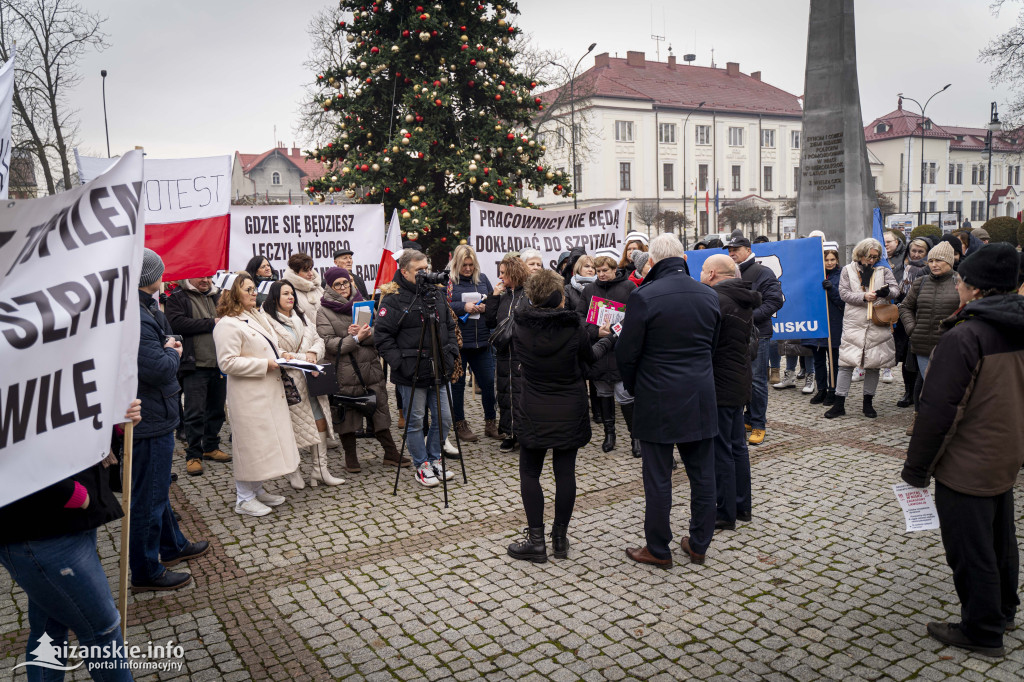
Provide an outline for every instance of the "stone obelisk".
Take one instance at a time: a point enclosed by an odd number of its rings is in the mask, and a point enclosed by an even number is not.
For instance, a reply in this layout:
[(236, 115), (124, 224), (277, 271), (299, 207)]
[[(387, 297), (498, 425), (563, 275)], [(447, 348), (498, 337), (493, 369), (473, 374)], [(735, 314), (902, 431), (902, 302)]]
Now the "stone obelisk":
[(802, 128), (803, 132), (797, 214), (799, 234), (805, 235), (816, 229), (822, 230), (828, 240), (839, 241), (843, 263), (849, 262), (851, 248), (861, 239), (871, 236), (873, 212), (877, 201), (872, 185), (864, 134), (858, 84), (853, 0), (810, 0), (809, 25)]

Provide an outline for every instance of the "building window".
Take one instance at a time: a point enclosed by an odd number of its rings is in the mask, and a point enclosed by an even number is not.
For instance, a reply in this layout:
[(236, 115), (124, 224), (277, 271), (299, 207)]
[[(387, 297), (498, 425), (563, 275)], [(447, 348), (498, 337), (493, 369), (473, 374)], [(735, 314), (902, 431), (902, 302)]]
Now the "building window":
[(935, 162), (922, 162), (922, 176), (926, 184), (936, 184), (937, 166)]
[(1008, 174), (1008, 184), (1013, 185), (1020, 185), (1020, 166), (1018, 165), (1016, 166), (1010, 166)]
[(948, 185), (963, 185), (963, 164), (950, 164), (948, 176)]
[(708, 190), (708, 180), (709, 168), (708, 164), (698, 164), (698, 191), (704, 192)]
[(541, 146), (545, 146), (547, 139), (547, 132), (539, 132), (536, 137), (537, 144)]
[(543, 198), (545, 189), (543, 185), (538, 185), (537, 188), (537, 198)]
[(555, 148), (563, 148), (565, 145), (565, 135), (562, 127), (560, 125), (556, 130)]
[(620, 142), (626, 142), (630, 143), (634, 141), (633, 134), (633, 121), (615, 121), (615, 141)]
[(763, 192), (773, 192), (773, 166), (765, 166), (763, 169)]
[(982, 164), (976, 164), (972, 166), (972, 185), (984, 185), (986, 182), (986, 166)]
[(928, 205), (928, 211), (933, 213), (937, 211), (937, 202), (935, 201), (930, 201), (932, 202), (928, 202), (927, 207)]
[(664, 191), (669, 192), (674, 191), (674, 164), (670, 163), (665, 163), (663, 166), (663, 187)]
[(659, 123), (659, 143), (675, 144), (676, 140), (676, 125), (672, 123)]
[(947, 207), (947, 211), (951, 213), (962, 213), (962, 201), (949, 201)]
[(731, 168), (731, 177), (732, 181), (731, 185), (732, 191), (741, 191), (741, 166), (737, 165), (733, 165)]
[(984, 200), (971, 201), (971, 214), (970, 218), (972, 221), (985, 219), (985, 213)]
[(793, 170), (794, 170), (793, 177), (793, 190), (795, 194), (799, 191), (800, 183), (800, 167), (796, 166)]
[(631, 164), (628, 162), (622, 162), (619, 164), (620, 182), (620, 190), (625, 191), (631, 191)]
[(871, 178), (871, 190), (873, 191), (877, 191), (877, 176), (872, 175)]
[(765, 148), (775, 148), (776, 144), (775, 141), (776, 137), (775, 135), (776, 131), (773, 129), (765, 129), (761, 131), (761, 146)]
[(728, 144), (731, 146), (743, 146), (743, 128), (739, 127), (730, 127), (728, 130)]
[(801, 146), (801, 131), (791, 131), (791, 148), (795, 149), (799, 149)]
[(281, 185), (281, 176), (279, 172), (276, 171), (272, 173), (271, 184), (274, 185)]
[(875, 134), (881, 134), (887, 132), (888, 128), (887, 124), (883, 123), (880, 123), (875, 126)]
[(706, 235), (708, 232), (708, 212), (703, 210), (699, 212), (699, 218), (700, 230), (702, 235)]
[(706, 125), (695, 125), (695, 143), (698, 145), (711, 145), (711, 127)]
[(573, 191), (578, 194), (583, 191), (582, 174), (582, 164), (578, 163), (574, 165), (573, 187)]
[(573, 143), (578, 144), (582, 141), (582, 135), (581, 124), (578, 123), (572, 126), (573, 136)]

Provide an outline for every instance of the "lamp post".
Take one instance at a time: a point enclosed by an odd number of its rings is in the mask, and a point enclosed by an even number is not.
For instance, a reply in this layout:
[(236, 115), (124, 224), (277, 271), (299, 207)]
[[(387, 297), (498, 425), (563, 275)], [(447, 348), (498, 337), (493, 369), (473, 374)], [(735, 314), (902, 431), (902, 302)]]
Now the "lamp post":
[(583, 59), (592, 52), (596, 46), (596, 42), (592, 42), (589, 46), (586, 52), (580, 57), (571, 73), (565, 66), (551, 60), (549, 64), (559, 67), (565, 72), (569, 80), (570, 94), (570, 127), (571, 163), (572, 167), (571, 172), (573, 179), (573, 201), (574, 209), (577, 208), (577, 196), (578, 190), (576, 180), (576, 172), (577, 164), (575, 110), (574, 81), (576, 76), (576, 72)]
[[(926, 175), (924, 156), (925, 135), (926, 111), (928, 105), (935, 96), (947, 90), (952, 85), (947, 83), (944, 87), (934, 93), (928, 98), (923, 106), (916, 100), (906, 96), (902, 93), (898, 93), (899, 97), (915, 103), (921, 111), (921, 120), (919, 123), (921, 130), (921, 183), (920, 212), (925, 212), (924, 190)], [(910, 204), (910, 181), (911, 165), (909, 157), (908, 159), (908, 174), (907, 205), (908, 211)]]
[(992, 102), (990, 110), (990, 121), (987, 127), (986, 140), (986, 151), (988, 156), (987, 181), (987, 186), (985, 204), (986, 205), (985, 216), (986, 221), (989, 221), (991, 202), (991, 174), (993, 150), (993, 133), (1001, 129), (1001, 124), (998, 117), (996, 102)]
[(105, 80), (107, 76), (107, 70), (101, 70), (102, 86), (102, 93), (104, 116), (104, 122), (106, 137), (106, 142), (108, 158), (110, 158), (109, 129), (107, 119), (107, 111), (105, 95)]
[[(686, 175), (686, 141), (687, 137), (686, 133), (688, 120), (691, 114), (705, 106), (706, 101), (701, 101), (696, 108), (690, 111), (684, 119), (684, 124), (682, 132), (683, 140), (683, 157), (682, 182), (684, 190), (683, 207), (683, 215), (685, 219), (687, 198), (686, 197), (687, 180)], [(683, 228), (684, 244), (684, 249), (688, 248), (687, 239), (687, 229), (684, 224)], [(695, 217), (694, 221), (696, 226), (697, 220), (697, 215), (695, 210)]]

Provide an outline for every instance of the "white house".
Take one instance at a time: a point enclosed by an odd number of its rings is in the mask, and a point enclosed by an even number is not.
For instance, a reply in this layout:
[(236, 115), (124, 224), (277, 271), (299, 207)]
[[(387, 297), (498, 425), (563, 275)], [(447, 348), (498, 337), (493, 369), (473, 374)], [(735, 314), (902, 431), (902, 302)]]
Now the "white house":
[(308, 198), (305, 191), (308, 179), (321, 177), (324, 172), (323, 164), (307, 159), (298, 147), (287, 148), (282, 145), (259, 154), (235, 153), (232, 171), (232, 200), (236, 202), (249, 198), (259, 203), (308, 203)]

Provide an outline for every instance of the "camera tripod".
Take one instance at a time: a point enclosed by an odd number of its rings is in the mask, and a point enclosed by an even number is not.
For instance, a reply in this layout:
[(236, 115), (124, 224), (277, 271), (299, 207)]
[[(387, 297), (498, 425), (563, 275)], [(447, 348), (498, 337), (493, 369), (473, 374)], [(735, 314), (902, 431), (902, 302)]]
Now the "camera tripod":
[[(441, 385), (445, 387), (450, 413), (453, 414), (453, 400), (451, 392), (450, 382), (444, 374), (444, 364), (441, 357), (441, 346), (437, 321), (436, 305), (437, 289), (431, 284), (428, 289), (421, 287), (407, 310), (402, 313), (402, 320), (420, 302), (420, 315), (422, 323), (413, 380), (413, 384), (409, 399), (403, 407), (405, 414), (405, 425), (399, 457), (399, 463), (404, 454), (409, 432), (412, 406), (417, 389), (417, 384), (420, 377), (420, 368), (424, 358), (425, 343), (429, 342), (429, 362), (433, 369), (433, 380), (435, 392), (438, 445), (441, 456), (441, 476), (444, 493), (444, 507), (448, 508), (448, 493), (446, 459), (444, 449), (445, 434), (442, 433), (443, 422), (441, 404)], [(457, 431), (455, 431), (456, 443), (459, 454), (463, 483), (468, 482), (461, 444)], [(397, 466), (393, 495), (397, 495), (402, 466)], [(429, 405), (424, 404), (425, 416), (429, 409)]]

